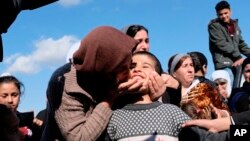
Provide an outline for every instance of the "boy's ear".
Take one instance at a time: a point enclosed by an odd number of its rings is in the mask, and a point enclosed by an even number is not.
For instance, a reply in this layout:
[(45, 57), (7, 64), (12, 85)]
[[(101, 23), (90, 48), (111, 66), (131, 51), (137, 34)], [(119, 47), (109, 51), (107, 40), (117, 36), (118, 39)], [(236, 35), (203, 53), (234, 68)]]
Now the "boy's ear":
[(205, 75), (207, 72), (207, 65), (203, 65), (202, 69), (203, 69)]

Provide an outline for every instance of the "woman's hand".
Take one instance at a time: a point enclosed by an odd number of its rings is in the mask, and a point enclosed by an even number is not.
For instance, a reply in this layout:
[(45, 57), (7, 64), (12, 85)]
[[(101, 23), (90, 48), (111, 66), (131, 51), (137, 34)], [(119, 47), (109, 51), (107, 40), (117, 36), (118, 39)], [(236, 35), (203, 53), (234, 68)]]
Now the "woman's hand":
[(33, 124), (34, 124), (40, 127), (43, 125), (43, 121), (37, 118), (34, 118), (33, 120)]
[(165, 86), (171, 88), (177, 89), (179, 85), (179, 83), (175, 78), (170, 75), (166, 73), (162, 74), (161, 76), (164, 81)]
[(163, 95), (166, 90), (166, 87), (163, 77), (159, 75), (159, 74), (154, 71), (152, 71), (149, 76), (149, 83), (150, 97), (152, 101), (156, 101), (157, 100)]
[(120, 94), (129, 93), (143, 93), (148, 92), (148, 79), (149, 79), (148, 77), (145, 81), (145, 79), (132, 78), (130, 79), (126, 82), (122, 83), (118, 86), (118, 91)]

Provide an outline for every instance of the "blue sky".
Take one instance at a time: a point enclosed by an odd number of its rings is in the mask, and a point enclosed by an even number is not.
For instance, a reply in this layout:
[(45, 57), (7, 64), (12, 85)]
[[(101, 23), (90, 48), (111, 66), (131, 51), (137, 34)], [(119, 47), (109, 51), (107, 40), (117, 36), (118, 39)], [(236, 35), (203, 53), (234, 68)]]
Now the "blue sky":
[[(4, 50), (4, 61), (0, 63), (0, 73), (9, 72), (14, 75), (25, 84), (25, 90), (24, 94), (21, 98), (21, 102), (18, 110), (22, 112), (27, 111), (34, 110), (36, 115), (38, 111), (46, 107), (46, 90), (49, 79), (54, 70), (65, 63), (67, 52), (71, 47), (76, 45), (91, 30), (98, 26), (105, 25), (109, 25), (120, 29), (125, 26), (131, 24), (141, 24), (148, 28), (149, 32), (151, 48), (151, 52), (155, 54), (161, 62), (164, 70), (167, 70), (167, 63), (169, 58), (176, 53), (184, 53), (192, 51), (199, 51), (205, 54), (209, 61), (207, 78), (210, 78), (211, 73), (214, 69), (210, 53), (208, 47), (208, 40), (207, 25), (209, 20), (216, 17), (214, 7), (218, 0), (104, 0), (59, 0), (59, 1), (43, 7), (33, 10), (27, 10), (20, 13), (15, 21), (11, 26), (6, 34), (2, 34)], [(250, 21), (249, 17), (250, 9), (249, 10), (250, 0), (244, 0), (238, 1), (236, 0), (229, 0), (233, 13), (232, 18), (238, 18), (244, 39), (250, 46), (250, 26)]]

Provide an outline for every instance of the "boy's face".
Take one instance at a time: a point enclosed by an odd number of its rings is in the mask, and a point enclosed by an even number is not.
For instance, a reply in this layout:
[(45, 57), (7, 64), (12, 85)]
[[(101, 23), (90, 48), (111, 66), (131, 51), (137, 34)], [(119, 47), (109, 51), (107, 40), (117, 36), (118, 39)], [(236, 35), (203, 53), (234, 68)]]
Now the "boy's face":
[(131, 78), (144, 79), (148, 78), (150, 72), (155, 71), (155, 67), (156, 65), (154, 61), (148, 56), (147, 55), (137, 54), (132, 57), (132, 61), (130, 69), (130, 76)]
[(217, 11), (217, 15), (220, 20), (225, 23), (229, 23), (231, 18), (231, 10), (226, 8), (227, 9), (224, 9)]

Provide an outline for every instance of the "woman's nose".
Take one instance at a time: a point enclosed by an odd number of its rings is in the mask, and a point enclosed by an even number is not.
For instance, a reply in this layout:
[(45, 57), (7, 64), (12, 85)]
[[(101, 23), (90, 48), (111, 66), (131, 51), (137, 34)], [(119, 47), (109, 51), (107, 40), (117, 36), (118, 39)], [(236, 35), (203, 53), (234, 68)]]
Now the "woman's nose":
[(7, 99), (8, 103), (13, 103), (13, 98), (10, 96), (9, 95)]

